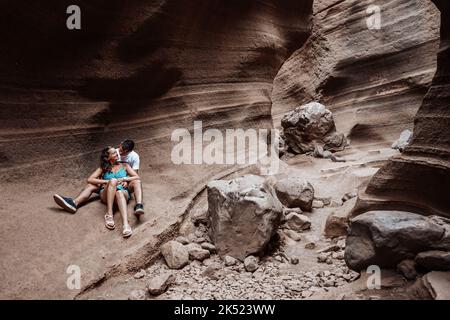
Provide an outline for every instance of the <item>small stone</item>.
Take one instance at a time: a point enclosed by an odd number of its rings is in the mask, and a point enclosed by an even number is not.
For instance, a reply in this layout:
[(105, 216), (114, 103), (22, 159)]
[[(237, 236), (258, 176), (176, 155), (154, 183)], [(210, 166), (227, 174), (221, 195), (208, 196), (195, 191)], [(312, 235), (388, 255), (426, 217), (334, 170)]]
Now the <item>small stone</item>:
[(311, 211), (312, 202), (314, 198), (314, 189), (312, 185), (302, 177), (294, 174), (276, 181), (274, 186), (277, 196), (281, 203), (287, 207), (292, 208), (300, 208), (305, 211)]
[(400, 135), (399, 139), (394, 142), (391, 147), (393, 149), (397, 149), (401, 152), (403, 152), (404, 148), (409, 144), (412, 138), (412, 131), (409, 130), (409, 129), (405, 129)]
[(333, 287), (335, 285), (334, 281), (330, 280), (326, 280), (325, 282), (324, 280), (324, 286), (327, 287)]
[(301, 214), (294, 213), (290, 213), (286, 218), (286, 224), (289, 229), (296, 231), (303, 231), (311, 228), (311, 222), (310, 218), (305, 215)]
[(201, 248), (202, 248), (209, 251), (211, 253), (215, 253), (216, 251), (216, 247), (212, 244), (207, 242), (203, 242), (202, 244), (201, 242)]
[(331, 258), (329, 257), (326, 259), (326, 263), (331, 265), (332, 263), (333, 265), (333, 262)]
[(251, 255), (247, 257), (246, 257), (244, 261), (244, 266), (247, 272), (253, 272), (257, 270), (259, 266), (259, 263), (257, 258)]
[(319, 197), (321, 198), (316, 198), (316, 200), (321, 201), (324, 205), (325, 206), (329, 206), (331, 203), (332, 198), (330, 197)]
[(146, 271), (143, 269), (142, 269), (134, 275), (135, 280), (136, 279), (140, 279), (146, 276)]
[(288, 229), (284, 229), (286, 230), (283, 230), (284, 234), (291, 239), (293, 239), (295, 241), (300, 241), (302, 239), (300, 234), (293, 230)]
[(193, 240), (195, 241), (192, 242), (199, 244), (205, 242), (206, 242), (206, 238), (204, 237), (200, 237)]
[(350, 281), (353, 281), (359, 278), (360, 276), (360, 274), (359, 273), (352, 270), (349, 271), (350, 277)]
[(345, 255), (344, 251), (341, 251), (333, 253), (332, 257), (339, 260), (344, 260)]
[(192, 233), (187, 236), (188, 242), (194, 242), (195, 239), (196, 241), (197, 237), (194, 233)]
[(342, 200), (332, 200), (330, 204), (330, 207), (338, 207), (342, 206), (343, 203)]
[(191, 262), (190, 266), (194, 269), (198, 269), (202, 267), (202, 262), (198, 261), (199, 260), (195, 260)]
[(304, 248), (307, 249), (312, 250), (316, 248), (316, 243), (314, 242), (309, 242), (305, 244)]
[(416, 257), (415, 260), (417, 264), (426, 269), (432, 271), (450, 271), (450, 252), (444, 251), (434, 250), (432, 251), (428, 251), (419, 253)]
[(313, 200), (312, 204), (312, 208), (314, 208), (319, 209), (324, 207), (324, 203), (322, 201), (318, 200)]
[(409, 280), (413, 280), (417, 278), (418, 274), (416, 268), (416, 263), (415, 261), (410, 259), (406, 259), (401, 262), (397, 265), (397, 269), (405, 278)]
[(191, 243), (185, 246), (188, 252), (189, 257), (191, 260), (195, 260), (202, 261), (210, 257), (210, 252), (207, 250), (202, 248), (199, 244), (195, 243)]
[(143, 290), (133, 290), (128, 298), (128, 300), (146, 300), (146, 292)]
[(227, 256), (224, 257), (224, 262), (226, 266), (232, 266), (236, 265), (237, 261), (238, 260), (232, 257), (227, 255)]
[(202, 238), (204, 234), (200, 229), (197, 229), (194, 233), (194, 235), (198, 238)]
[(325, 263), (327, 260), (328, 259), (328, 255), (327, 255), (324, 253), (320, 253), (317, 257), (317, 261), (320, 263)]
[(213, 280), (219, 280), (223, 275), (221, 272), (222, 268), (220, 264), (216, 263), (212, 263), (200, 274), (204, 277), (205, 277), (209, 278)]
[(283, 207), (283, 214), (284, 216), (288, 216), (291, 213), (303, 214), (303, 212), (301, 208), (291, 208)]
[(303, 291), (301, 295), (302, 295), (302, 298), (308, 298), (312, 296), (313, 294), (314, 293), (308, 290), (304, 290), (306, 291)]
[(349, 192), (345, 194), (344, 194), (341, 200), (343, 201), (341, 202), (345, 202), (353, 198), (357, 197), (358, 193), (358, 192), (357, 188), (356, 190), (351, 191), (353, 192)]
[(346, 243), (345, 237), (344, 239), (341, 239), (337, 241), (337, 245), (342, 249), (345, 249)]
[(318, 253), (329, 252), (335, 252), (340, 250), (340, 249), (339, 245), (335, 244), (333, 245), (331, 245), (317, 251)]
[(339, 208), (332, 211), (327, 218), (324, 229), (324, 235), (329, 238), (334, 238), (344, 236), (346, 236), (348, 232), (349, 222), (349, 215), (356, 203), (357, 199), (353, 198), (344, 203), (344, 205)]
[(189, 241), (186, 237), (180, 236), (175, 239), (175, 241), (176, 241), (184, 245), (185, 245), (189, 243)]
[(181, 243), (174, 241), (170, 241), (161, 246), (161, 252), (169, 268), (174, 269), (181, 269), (189, 263), (189, 254), (186, 248)]
[(291, 257), (290, 261), (291, 263), (292, 264), (297, 265), (299, 262), (299, 258), (297, 257)]
[(150, 279), (147, 286), (148, 292), (152, 295), (159, 295), (163, 293), (167, 290), (169, 286), (175, 283), (176, 278), (174, 274), (170, 273), (164, 273), (161, 275), (157, 276)]

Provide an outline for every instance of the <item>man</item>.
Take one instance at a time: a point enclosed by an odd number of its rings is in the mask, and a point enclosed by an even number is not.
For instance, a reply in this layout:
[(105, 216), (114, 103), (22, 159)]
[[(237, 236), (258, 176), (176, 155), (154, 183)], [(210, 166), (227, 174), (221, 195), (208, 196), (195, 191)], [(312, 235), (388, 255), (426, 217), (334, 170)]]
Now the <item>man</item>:
[[(99, 193), (99, 185), (88, 184), (76, 198), (65, 197), (57, 194), (53, 196), (55, 202), (65, 210), (71, 213), (75, 213), (80, 206), (88, 201), (92, 194), (93, 193)], [(137, 172), (139, 171), (140, 163), (140, 159), (138, 153), (134, 151), (134, 142), (131, 140), (124, 140), (116, 150), (119, 156), (119, 162), (127, 163)], [(134, 214), (137, 216), (144, 214), (144, 207), (142, 201), (142, 185), (140, 180), (136, 180), (129, 183), (128, 186), (124, 185), (134, 194), (136, 202), (134, 209)]]

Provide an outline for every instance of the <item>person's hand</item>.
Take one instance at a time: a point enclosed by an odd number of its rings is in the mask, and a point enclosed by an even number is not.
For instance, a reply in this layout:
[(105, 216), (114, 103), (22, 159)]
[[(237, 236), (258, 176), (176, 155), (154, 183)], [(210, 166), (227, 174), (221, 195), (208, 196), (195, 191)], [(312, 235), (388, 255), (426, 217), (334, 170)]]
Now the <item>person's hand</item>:
[(123, 188), (127, 188), (128, 186), (128, 182), (124, 181), (123, 180), (120, 184)]

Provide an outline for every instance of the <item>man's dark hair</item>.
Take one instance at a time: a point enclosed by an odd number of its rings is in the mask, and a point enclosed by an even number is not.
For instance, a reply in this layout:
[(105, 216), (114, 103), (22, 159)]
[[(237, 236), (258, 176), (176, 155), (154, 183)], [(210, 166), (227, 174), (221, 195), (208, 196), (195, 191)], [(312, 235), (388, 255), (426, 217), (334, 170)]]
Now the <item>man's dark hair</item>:
[(131, 152), (134, 148), (134, 141), (128, 139), (126, 140), (125, 140), (121, 143), (123, 151), (127, 152)]

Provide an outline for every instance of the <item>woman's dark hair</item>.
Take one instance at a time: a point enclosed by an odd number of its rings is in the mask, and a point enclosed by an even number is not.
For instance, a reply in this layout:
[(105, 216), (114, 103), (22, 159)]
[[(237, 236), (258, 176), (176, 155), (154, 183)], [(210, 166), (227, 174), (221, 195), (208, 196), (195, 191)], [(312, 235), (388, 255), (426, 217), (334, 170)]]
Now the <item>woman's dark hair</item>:
[(111, 170), (111, 164), (109, 160), (109, 150), (113, 147), (109, 146), (102, 150), (100, 158), (100, 166), (103, 171), (103, 173), (108, 172)]
[(125, 140), (121, 143), (122, 147), (122, 149), (126, 152), (130, 152), (134, 149), (135, 143), (134, 145), (134, 141), (128, 139), (126, 140)]

